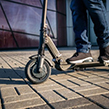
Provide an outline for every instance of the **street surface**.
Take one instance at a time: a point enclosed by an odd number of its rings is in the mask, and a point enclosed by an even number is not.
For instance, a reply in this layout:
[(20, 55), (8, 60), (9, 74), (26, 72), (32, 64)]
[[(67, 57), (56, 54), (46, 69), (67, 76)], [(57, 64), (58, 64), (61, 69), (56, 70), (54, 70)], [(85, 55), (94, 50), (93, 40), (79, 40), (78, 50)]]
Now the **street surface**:
[[(45, 82), (41, 84), (31, 84), (27, 79), (25, 76), (24, 70), (25, 66), (29, 59), (29, 56), (37, 54), (37, 49), (31, 49), (27, 50), (23, 50), (5, 51), (1, 51), (0, 54), (0, 109), (53, 109), (104, 109), (109, 109), (109, 67), (101, 67), (89, 68), (83, 71), (72, 71), (74, 70), (68, 71), (57, 71), (56, 69), (52, 68), (52, 73), (49, 79)], [(69, 48), (60, 48), (60, 52), (62, 53), (65, 58), (72, 56), (75, 51), (75, 50), (72, 49), (68, 47)], [(98, 57), (99, 53), (98, 49), (95, 48), (91, 51), (94, 58), (95, 59)], [(52, 58), (48, 52), (49, 51), (45, 51), (46, 56), (50, 58), (52, 61)]]

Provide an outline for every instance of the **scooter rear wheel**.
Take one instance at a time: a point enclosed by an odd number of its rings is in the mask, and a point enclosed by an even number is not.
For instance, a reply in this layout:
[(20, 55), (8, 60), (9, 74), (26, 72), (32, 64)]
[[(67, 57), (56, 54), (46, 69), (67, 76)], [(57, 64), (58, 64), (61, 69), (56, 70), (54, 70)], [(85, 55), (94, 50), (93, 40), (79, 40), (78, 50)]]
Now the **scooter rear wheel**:
[(51, 74), (51, 68), (46, 60), (44, 60), (43, 66), (41, 71), (39, 72), (41, 73), (37, 72), (36, 68), (37, 68), (38, 59), (33, 59), (31, 60), (27, 63), (27, 64), (25, 68), (25, 74), (28, 80), (33, 83), (36, 84), (42, 83), (46, 81), (49, 77)]

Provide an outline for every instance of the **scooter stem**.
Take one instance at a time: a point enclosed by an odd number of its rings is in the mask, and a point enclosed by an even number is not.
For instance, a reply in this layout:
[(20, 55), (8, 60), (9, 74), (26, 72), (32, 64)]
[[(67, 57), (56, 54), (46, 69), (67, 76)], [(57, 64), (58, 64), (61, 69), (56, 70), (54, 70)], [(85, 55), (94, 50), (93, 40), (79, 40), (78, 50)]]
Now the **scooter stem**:
[(48, 0), (44, 0), (43, 4), (42, 17), (41, 24), (40, 35), (40, 39), (38, 53), (39, 55), (43, 55), (44, 53), (44, 41), (43, 36), (45, 36), (45, 34), (46, 34), (44, 29), (46, 24), (46, 20), (47, 12), (47, 4)]
[(36, 70), (39, 74), (42, 70), (43, 65), (44, 61), (44, 56), (43, 58), (44, 54), (44, 49), (45, 45), (44, 40), (44, 36), (46, 35), (46, 31), (45, 26), (46, 22), (47, 8), (47, 4), (48, 0), (44, 0), (43, 3), (42, 17), (41, 25), (40, 34), (40, 39), (38, 51), (38, 62)]

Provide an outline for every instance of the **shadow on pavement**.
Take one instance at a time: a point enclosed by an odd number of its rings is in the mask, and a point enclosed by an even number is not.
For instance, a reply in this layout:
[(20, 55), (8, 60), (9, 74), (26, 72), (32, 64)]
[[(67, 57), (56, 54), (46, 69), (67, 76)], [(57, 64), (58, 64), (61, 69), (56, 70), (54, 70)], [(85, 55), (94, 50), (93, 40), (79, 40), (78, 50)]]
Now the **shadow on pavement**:
[(6, 84), (17, 84), (21, 85), (26, 84), (24, 80), (26, 77), (24, 72), (24, 68), (19, 69), (21, 68), (11, 69), (1, 68), (0, 71), (0, 84), (3, 84), (1, 85)]
[[(23, 66), (22, 68), (18, 67), (19, 68), (11, 69), (7, 69), (3, 68), (3, 70), (1, 67), (0, 72), (0, 83), (1, 85), (8, 84), (6, 85), (10, 84), (14, 84), (21, 85), (27, 84), (25, 83), (29, 81), (27, 81), (25, 82), (26, 77), (25, 74)], [(87, 68), (86, 70), (82, 70), (83, 74), (85, 72), (89, 73), (88, 72), (94, 73), (92, 72), (97, 72), (98, 74), (102, 72), (102, 73), (105, 72), (109, 72), (109, 71), (108, 67), (106, 70), (104, 66), (104, 68), (97, 67), (99, 68), (88, 68), (90, 69)], [(71, 71), (59, 71), (55, 69), (52, 69), (51, 74), (52, 75), (59, 75), (64, 74), (71, 73), (74, 74), (72, 73), (77, 73), (80, 71), (69, 70)]]

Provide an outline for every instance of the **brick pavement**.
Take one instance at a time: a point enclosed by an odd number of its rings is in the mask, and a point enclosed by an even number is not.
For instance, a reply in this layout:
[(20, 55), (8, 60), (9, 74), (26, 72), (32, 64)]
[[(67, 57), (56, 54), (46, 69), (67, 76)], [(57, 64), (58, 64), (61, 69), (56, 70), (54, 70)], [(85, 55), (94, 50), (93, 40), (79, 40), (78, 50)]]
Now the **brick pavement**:
[[(83, 71), (58, 71), (54, 69), (52, 69), (52, 73), (49, 79), (45, 82), (41, 84), (32, 84), (26, 79), (24, 71), (25, 66), (29, 59), (28, 57), (37, 53), (36, 49), (32, 50), (28, 50), (10, 51), (4, 51), (0, 52), (0, 109), (52, 109), (50, 108), (57, 109), (109, 109), (109, 68), (107, 67), (103, 67), (89, 68)], [(75, 50), (73, 50), (70, 48), (61, 48), (60, 51), (63, 55), (64, 57), (68, 57), (72, 55), (73, 54)], [(96, 50), (92, 50), (92, 54), (95, 60), (97, 58), (98, 54), (98, 50), (94, 49)], [(46, 55), (51, 58), (49, 53), (46, 50)]]

